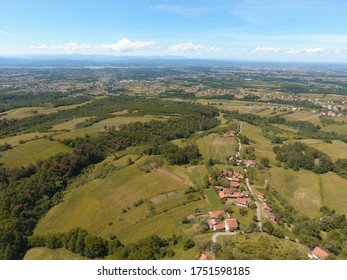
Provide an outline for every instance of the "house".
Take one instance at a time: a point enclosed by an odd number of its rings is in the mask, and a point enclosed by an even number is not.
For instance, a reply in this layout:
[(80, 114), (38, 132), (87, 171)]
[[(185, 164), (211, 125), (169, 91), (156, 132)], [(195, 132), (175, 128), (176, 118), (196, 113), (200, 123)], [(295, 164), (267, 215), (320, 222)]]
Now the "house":
[(241, 193), (241, 197), (249, 197), (250, 193), (249, 191), (242, 191)]
[(264, 211), (271, 212), (271, 210), (270, 206), (265, 203), (263, 203), (262, 206), (262, 208)]
[(215, 258), (213, 255), (207, 252), (202, 252), (201, 256), (200, 256), (199, 260), (214, 260)]
[(235, 177), (239, 177), (241, 174), (240, 173), (235, 171), (234, 174)]
[(239, 192), (238, 192), (234, 192), (232, 193), (227, 195), (228, 198), (236, 199), (242, 196), (241, 195)]
[(218, 223), (213, 226), (214, 231), (223, 230), (225, 229), (224, 223)]
[(214, 219), (209, 220), (207, 222), (208, 224), (210, 229), (213, 229), (214, 227), (217, 223), (218, 222)]
[(277, 219), (275, 215), (271, 213), (270, 212), (268, 216), (269, 220), (270, 220), (276, 223)]
[(246, 166), (249, 167), (256, 167), (257, 163), (252, 160), (248, 160), (246, 163)]
[(239, 182), (241, 180), (237, 177), (233, 176), (231, 179), (231, 181)]
[(224, 222), (224, 226), (226, 230), (226, 231), (230, 231), (238, 229), (238, 223), (236, 219), (235, 218), (231, 218), (229, 219), (225, 219)]
[(233, 188), (238, 188), (239, 184), (237, 181), (230, 181), (230, 187)]
[(221, 186), (215, 186), (215, 189), (219, 191), (222, 191), (223, 189), (223, 187)]
[(246, 207), (248, 207), (248, 201), (246, 199), (238, 197), (236, 200), (235, 204), (239, 206)]
[(228, 196), (227, 197), (227, 193), (226, 195), (223, 191), (220, 191), (218, 194), (220, 199), (224, 201), (226, 201)]
[(230, 131), (226, 133), (224, 133), (224, 137), (234, 137), (236, 133), (235, 131)]
[(238, 177), (239, 179), (243, 180), (244, 179), (244, 175), (243, 174), (239, 174)]
[(218, 219), (219, 215), (224, 215), (224, 211), (223, 210), (220, 210), (216, 211), (211, 211), (210, 210), (209, 215), (211, 219)]
[(312, 250), (312, 254), (314, 258), (322, 260), (326, 259), (330, 254), (326, 252), (326, 251), (321, 248), (317, 246), (318, 247), (316, 247)]
[(260, 192), (256, 192), (256, 194), (257, 198), (261, 201), (265, 201), (265, 195), (264, 194)]

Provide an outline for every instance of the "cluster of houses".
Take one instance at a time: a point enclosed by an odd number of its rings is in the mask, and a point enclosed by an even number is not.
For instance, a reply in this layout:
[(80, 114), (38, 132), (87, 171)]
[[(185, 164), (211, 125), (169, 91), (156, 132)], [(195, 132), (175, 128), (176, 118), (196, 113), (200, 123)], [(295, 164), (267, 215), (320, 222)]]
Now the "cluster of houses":
[(268, 213), (268, 219), (276, 223), (277, 219), (274, 213), (272, 213), (272, 210), (270, 206), (266, 203), (266, 199), (265, 195), (261, 192), (256, 192), (255, 194), (259, 201), (260, 200), (262, 203), (261, 207), (262, 209), (262, 210)]
[(258, 166), (257, 165), (257, 163), (255, 161), (251, 160), (242, 160), (237, 157), (239, 156), (231, 156), (229, 159), (229, 164), (236, 166), (254, 167)]
[(226, 213), (222, 210), (218, 210), (216, 211), (210, 211), (209, 214), (209, 218), (210, 218), (207, 223), (208, 223), (210, 229), (216, 231), (224, 231), (222, 230), (228, 231), (232, 231), (237, 230), (239, 226), (238, 223), (237, 219), (231, 217), (230, 213)]

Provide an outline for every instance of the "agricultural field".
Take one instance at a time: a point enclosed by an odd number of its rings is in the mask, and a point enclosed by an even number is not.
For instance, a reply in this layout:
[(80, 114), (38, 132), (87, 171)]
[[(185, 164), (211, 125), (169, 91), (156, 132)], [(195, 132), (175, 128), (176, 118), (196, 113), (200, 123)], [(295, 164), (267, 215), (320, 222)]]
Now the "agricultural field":
[(338, 134), (346, 135), (347, 133), (347, 123), (345, 124), (335, 124), (323, 125), (321, 129), (323, 131), (330, 132), (334, 132)]
[(296, 120), (307, 121), (312, 123), (315, 125), (322, 125), (319, 118), (319, 114), (317, 113), (312, 113), (311, 111), (307, 110), (303, 110), (301, 111), (296, 111), (290, 114), (284, 116), (285, 118), (286, 119), (290, 121), (298, 121)]
[(226, 138), (214, 133), (197, 140), (196, 142), (203, 157), (206, 162), (211, 158), (220, 162), (225, 162), (227, 156), (231, 156), (236, 154), (238, 146), (237, 139), (236, 137), (228, 137)]
[(10, 168), (17, 167), (26, 166), (31, 163), (35, 164), (38, 160), (47, 159), (52, 156), (57, 154), (71, 151), (72, 149), (56, 141), (42, 138), (44, 139), (33, 140), (17, 146), (11, 149), (1, 153), (0, 162), (6, 167)]

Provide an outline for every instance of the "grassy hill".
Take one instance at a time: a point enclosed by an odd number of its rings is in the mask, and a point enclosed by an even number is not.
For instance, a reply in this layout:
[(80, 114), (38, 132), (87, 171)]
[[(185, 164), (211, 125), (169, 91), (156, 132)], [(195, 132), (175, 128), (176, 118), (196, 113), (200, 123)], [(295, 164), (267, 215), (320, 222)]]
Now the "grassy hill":
[(69, 251), (64, 248), (54, 249), (50, 249), (46, 247), (36, 247), (38, 248), (33, 248), (27, 251), (26, 256), (25, 254), (24, 260), (87, 260), (89, 259), (78, 254), (73, 253)]

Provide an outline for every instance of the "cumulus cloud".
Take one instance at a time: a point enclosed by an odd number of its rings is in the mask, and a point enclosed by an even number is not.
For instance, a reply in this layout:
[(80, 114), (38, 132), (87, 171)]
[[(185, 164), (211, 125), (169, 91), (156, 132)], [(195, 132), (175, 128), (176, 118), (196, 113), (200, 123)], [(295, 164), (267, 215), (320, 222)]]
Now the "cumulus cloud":
[(155, 46), (156, 42), (152, 41), (131, 41), (126, 38), (120, 40), (113, 44), (102, 44), (98, 45), (84, 44), (80, 44), (72, 42), (66, 44), (48, 45), (43, 44), (38, 46), (34, 45), (29, 46), (29, 49), (38, 52), (53, 54), (72, 54), (76, 53), (83, 54), (113, 54), (126, 53), (135, 51), (147, 48), (151, 48)]
[(252, 54), (263, 53), (278, 53), (282, 50), (280, 48), (274, 47), (257, 47), (251, 51)]
[(210, 45), (196, 44), (190, 43), (187, 43), (183, 44), (176, 44), (172, 45), (168, 48), (169, 52), (174, 53), (182, 53), (198, 51), (208, 52), (212, 52), (221, 51), (222, 49), (218, 47)]
[(320, 48), (304, 48), (302, 49), (291, 49), (286, 51), (285, 54), (296, 55), (300, 54), (309, 55), (313, 55), (319, 53), (323, 53), (324, 51), (324, 49)]

